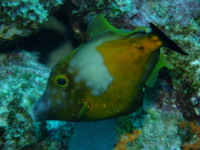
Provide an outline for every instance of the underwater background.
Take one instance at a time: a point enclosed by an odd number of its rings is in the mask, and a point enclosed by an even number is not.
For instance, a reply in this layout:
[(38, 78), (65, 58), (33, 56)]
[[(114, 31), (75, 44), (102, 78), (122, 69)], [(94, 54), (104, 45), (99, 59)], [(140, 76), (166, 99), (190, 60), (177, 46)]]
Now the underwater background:
[[(99, 0), (29, 0), (1, 0), (0, 3), (0, 149), (3, 150), (196, 150), (200, 149), (200, 0)], [(170, 70), (166, 68), (161, 69), (156, 85), (151, 88), (145, 87), (143, 110), (123, 117), (101, 121), (88, 122), (82, 123), (74, 123), (62, 121), (49, 121), (37, 122), (32, 119), (32, 108), (44, 92), (51, 69), (56, 63), (70, 52), (81, 44), (89, 40), (86, 30), (88, 24), (96, 15), (102, 13), (111, 24), (115, 27), (128, 30), (132, 30), (138, 26), (144, 26), (148, 27), (150, 22), (154, 23), (182, 48), (190, 56), (185, 56), (163, 48), (162, 55), (166, 64), (171, 66)]]

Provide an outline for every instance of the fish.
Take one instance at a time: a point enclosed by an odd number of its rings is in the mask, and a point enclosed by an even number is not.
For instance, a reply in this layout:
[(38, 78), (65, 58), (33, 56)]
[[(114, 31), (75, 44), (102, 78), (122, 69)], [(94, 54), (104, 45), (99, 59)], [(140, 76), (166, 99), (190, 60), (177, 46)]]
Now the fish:
[(46, 88), (43, 95), (41, 97), (35, 104), (33, 108), (33, 117), (35, 121), (58, 120), (73, 122), (80, 122), (95, 121), (123, 116), (137, 111), (142, 108), (144, 91), (142, 90), (146, 85), (150, 87), (155, 85), (159, 70), (163, 67), (167, 66), (162, 57), (161, 52), (161, 47), (166, 47), (174, 51), (183, 55), (188, 55), (172, 40), (166, 35), (156, 26), (152, 23), (150, 23), (151, 32), (147, 32), (147, 28), (140, 26), (131, 31), (124, 30), (116, 28), (109, 23), (101, 13), (88, 24), (87, 32), (91, 39), (77, 48), (55, 65), (51, 71)]

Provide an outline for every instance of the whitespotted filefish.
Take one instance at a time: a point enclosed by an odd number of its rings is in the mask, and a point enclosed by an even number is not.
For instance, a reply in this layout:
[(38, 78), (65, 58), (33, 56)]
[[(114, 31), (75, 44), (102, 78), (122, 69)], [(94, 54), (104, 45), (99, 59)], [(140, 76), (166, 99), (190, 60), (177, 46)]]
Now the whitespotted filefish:
[(132, 31), (127, 31), (118, 29), (109, 24), (102, 14), (99, 14), (88, 26), (87, 31), (91, 38), (91, 40), (80, 46), (55, 65), (51, 72), (46, 89), (43, 95), (33, 108), (34, 119), (38, 121), (53, 120), (60, 120), (77, 122), (86, 121), (92, 121), (106, 119), (126, 115), (136, 111), (142, 107), (143, 99), (143, 89), (145, 83), (149, 86), (155, 84), (156, 79), (159, 69), (165, 66), (160, 53), (160, 47), (167, 47), (172, 50), (184, 55), (188, 55), (176, 43), (170, 39), (159, 29), (150, 22), (151, 32), (147, 32), (145, 27), (138, 27)]

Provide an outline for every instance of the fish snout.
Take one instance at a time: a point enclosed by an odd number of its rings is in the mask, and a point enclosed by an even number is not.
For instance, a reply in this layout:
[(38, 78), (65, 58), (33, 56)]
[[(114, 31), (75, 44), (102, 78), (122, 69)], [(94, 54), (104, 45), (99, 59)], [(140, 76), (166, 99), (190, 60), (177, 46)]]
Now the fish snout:
[(33, 111), (33, 119), (36, 121), (43, 121), (48, 120), (49, 112), (50, 105), (46, 99), (45, 99), (43, 95), (35, 104), (32, 111)]

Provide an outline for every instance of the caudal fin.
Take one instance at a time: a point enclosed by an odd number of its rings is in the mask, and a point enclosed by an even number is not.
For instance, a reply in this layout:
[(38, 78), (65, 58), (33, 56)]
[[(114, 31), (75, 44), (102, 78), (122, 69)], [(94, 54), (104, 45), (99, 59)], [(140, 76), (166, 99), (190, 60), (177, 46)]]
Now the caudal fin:
[(166, 47), (172, 50), (184, 55), (189, 55), (181, 49), (177, 44), (166, 35), (156, 26), (152, 23), (150, 23), (150, 26), (152, 30), (152, 33), (159, 37), (162, 41), (164, 43), (164, 47)]

